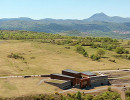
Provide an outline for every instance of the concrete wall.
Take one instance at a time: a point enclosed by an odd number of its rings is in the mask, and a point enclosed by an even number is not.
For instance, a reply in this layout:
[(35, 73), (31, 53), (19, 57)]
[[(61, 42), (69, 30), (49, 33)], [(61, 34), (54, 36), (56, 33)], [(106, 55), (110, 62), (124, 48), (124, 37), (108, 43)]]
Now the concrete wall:
[(64, 83), (60, 83), (48, 82), (46, 81), (44, 82), (58, 87), (62, 89), (67, 89), (73, 86), (71, 86), (71, 81), (65, 81)]
[(108, 76), (91, 76), (90, 79), (90, 86), (93, 87), (97, 86), (108, 85)]

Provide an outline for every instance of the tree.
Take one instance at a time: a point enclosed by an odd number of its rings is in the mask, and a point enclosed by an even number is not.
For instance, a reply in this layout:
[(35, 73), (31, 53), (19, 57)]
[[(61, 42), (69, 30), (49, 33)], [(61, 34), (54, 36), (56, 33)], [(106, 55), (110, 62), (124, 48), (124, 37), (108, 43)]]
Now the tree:
[(103, 49), (98, 49), (97, 51), (97, 55), (101, 57), (102, 56), (106, 53), (105, 52)]

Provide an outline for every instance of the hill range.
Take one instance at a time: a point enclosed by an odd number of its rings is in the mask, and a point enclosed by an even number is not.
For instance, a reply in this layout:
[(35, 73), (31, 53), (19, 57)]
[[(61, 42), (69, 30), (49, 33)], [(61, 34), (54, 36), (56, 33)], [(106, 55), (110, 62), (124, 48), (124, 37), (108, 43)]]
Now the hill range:
[(73, 19), (54, 19), (48, 18), (44, 19), (36, 20), (29, 18), (25, 17), (15, 18), (6, 18), (0, 19), (0, 30), (24, 30), (38, 32), (56, 33), (65, 35), (76, 36), (90, 36), (109, 37), (126, 39), (130, 39), (130, 18), (124, 18), (116, 16), (112, 17), (109, 16), (103, 13), (97, 13), (90, 17), (91, 18), (81, 20)]

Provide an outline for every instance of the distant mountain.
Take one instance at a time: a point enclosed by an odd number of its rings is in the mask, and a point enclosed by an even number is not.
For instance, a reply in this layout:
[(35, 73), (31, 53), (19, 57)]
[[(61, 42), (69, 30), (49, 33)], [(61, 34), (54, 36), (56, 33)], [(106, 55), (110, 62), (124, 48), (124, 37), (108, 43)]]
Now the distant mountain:
[[(82, 35), (80, 36), (85, 36), (91, 34), (92, 34), (96, 36), (103, 36), (104, 33), (106, 37), (107, 36), (113, 36), (111, 35), (113, 34), (115, 35), (116, 33), (116, 36), (118, 32), (120, 34), (124, 34), (127, 36), (124, 36), (130, 38), (130, 18), (124, 18), (116, 16), (112, 17), (109, 16), (103, 13), (97, 13), (90, 17), (91, 18), (81, 20), (73, 19), (53, 19), (49, 18), (37, 20), (32, 19), (27, 17), (13, 18), (6, 18), (0, 19), (0, 30), (23, 30), (39, 32), (56, 33), (63, 33), (68, 35), (72, 35), (76, 36), (77, 34), (79, 37), (81, 33)], [(112, 33), (112, 34), (110, 34), (108, 33)], [(83, 34), (84, 33), (86, 34)]]
[(117, 16), (112, 17), (105, 15), (107, 14), (102, 13), (98, 13), (96, 14), (95, 14), (89, 18), (87, 19), (83, 19), (86, 21), (90, 21), (88, 22), (95, 21), (100, 21), (111, 22), (122, 23), (126, 22), (130, 22), (130, 18), (124, 18)]
[(29, 21), (33, 20), (33, 19), (26, 17), (21, 17), (17, 18), (6, 18), (0, 19), (0, 21), (9, 21), (18, 20)]

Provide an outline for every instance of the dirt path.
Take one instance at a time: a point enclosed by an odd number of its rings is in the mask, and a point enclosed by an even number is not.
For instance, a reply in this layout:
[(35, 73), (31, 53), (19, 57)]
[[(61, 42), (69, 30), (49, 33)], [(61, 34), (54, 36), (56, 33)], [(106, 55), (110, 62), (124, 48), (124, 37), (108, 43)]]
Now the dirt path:
[(130, 69), (122, 69), (118, 70), (107, 70), (97, 71), (93, 71), (93, 72), (97, 73), (101, 73), (114, 72), (122, 72), (127, 71), (128, 72), (129, 71), (130, 73)]
[(36, 85), (40, 85), (45, 81), (50, 80), (50, 78), (46, 79), (44, 79), (40, 80), (40, 82)]

